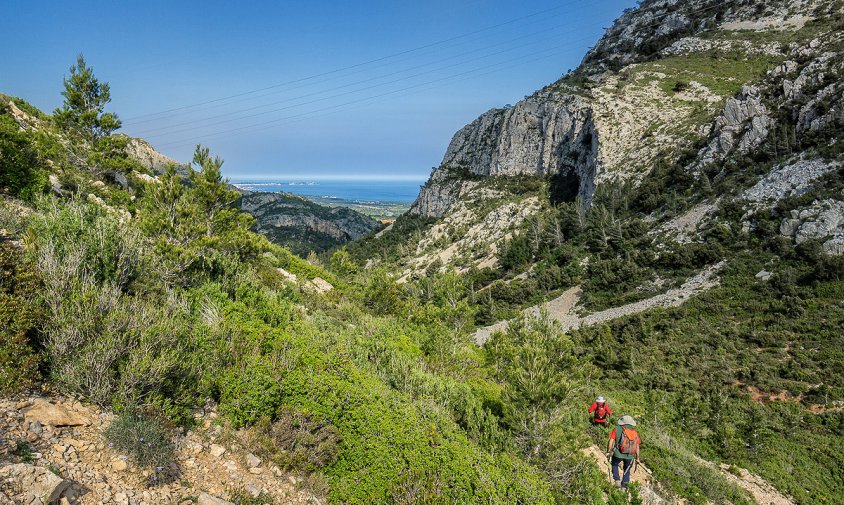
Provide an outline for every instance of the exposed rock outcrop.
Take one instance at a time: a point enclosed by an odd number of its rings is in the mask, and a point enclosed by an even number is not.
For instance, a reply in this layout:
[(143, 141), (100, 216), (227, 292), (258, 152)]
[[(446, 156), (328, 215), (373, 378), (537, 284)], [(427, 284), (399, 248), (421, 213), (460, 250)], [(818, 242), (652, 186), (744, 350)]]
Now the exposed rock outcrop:
[(780, 233), (786, 236), (793, 237), (798, 244), (810, 240), (823, 240), (822, 248), (824, 252), (831, 255), (844, 255), (844, 201), (828, 199), (823, 201), (815, 201), (809, 208), (792, 210), (791, 216), (783, 221), (780, 227)]
[(139, 138), (130, 138), (126, 148), (127, 154), (145, 167), (160, 175), (168, 165), (175, 165), (179, 174), (185, 176), (187, 173), (187, 166), (155, 150), (152, 145), (143, 139)]
[(584, 99), (575, 95), (566, 95), (555, 92), (544, 92), (530, 97), (509, 108), (490, 110), (455, 134), (440, 165), (422, 190), (411, 211), (429, 217), (442, 217), (471, 186), (465, 188), (463, 179), (474, 176), (502, 176), (558, 174), (571, 180), (573, 191), (587, 201), (591, 199), (597, 167), (598, 141), (590, 107)]
[[(708, 142), (691, 166), (694, 172), (736, 153), (747, 154), (764, 143), (775, 125), (759, 87), (746, 85), (732, 98), (697, 81), (681, 83), (669, 94), (661, 83), (668, 75), (637, 67), (659, 55), (663, 57), (721, 51), (777, 58), (797, 49), (778, 41), (758, 43), (729, 36), (719, 38), (696, 36), (717, 27), (726, 33), (733, 29), (795, 31), (804, 25), (821, 1), (809, 0), (790, 2), (783, 0), (764, 3), (663, 0), (651, 0), (624, 14), (586, 56), (577, 72), (507, 108), (490, 110), (455, 134), (439, 167), (435, 169), (410, 212), (433, 218), (443, 217), (471, 187), (466, 185), (475, 177), (529, 175), (554, 176), (563, 188), (563, 199), (578, 197), (588, 207), (597, 186), (611, 180), (641, 178), (667, 149), (677, 151), (690, 144), (690, 139), (706, 134), (705, 110), (723, 105), (722, 112), (709, 127)], [(800, 122), (810, 129), (837, 119), (838, 109), (825, 111), (809, 102)], [(840, 90), (833, 85), (816, 96), (819, 103), (825, 103)], [(777, 70), (782, 80), (797, 69), (792, 60)], [(797, 93), (809, 76), (790, 84), (791, 94)]]
[(8, 494), (14, 496), (23, 503), (30, 505), (50, 505), (56, 503), (71, 483), (55, 474), (46, 468), (24, 463), (0, 466), (0, 480), (4, 481), (2, 486)]
[(733, 153), (744, 154), (761, 145), (767, 138), (773, 121), (761, 100), (758, 88), (750, 85), (743, 87), (740, 93), (735, 97), (727, 100), (723, 113), (714, 122), (710, 136), (709, 144), (700, 151), (698, 157), (698, 168), (723, 159), (728, 155)]
[(808, 160), (799, 160), (793, 163), (775, 168), (752, 187), (743, 192), (742, 198), (751, 204), (752, 208), (765, 208), (775, 205), (777, 201), (790, 196), (798, 196), (806, 193), (811, 187), (813, 182), (824, 175), (839, 167), (838, 163), (832, 163), (819, 159), (812, 159)]

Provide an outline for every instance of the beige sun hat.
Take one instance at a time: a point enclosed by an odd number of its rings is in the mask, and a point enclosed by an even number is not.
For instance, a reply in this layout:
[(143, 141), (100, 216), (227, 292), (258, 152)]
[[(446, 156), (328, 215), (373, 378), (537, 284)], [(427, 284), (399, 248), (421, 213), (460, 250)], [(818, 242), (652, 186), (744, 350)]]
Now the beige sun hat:
[(626, 415), (624, 415), (619, 419), (617, 424), (620, 425), (636, 426), (637, 424), (635, 420), (632, 416)]

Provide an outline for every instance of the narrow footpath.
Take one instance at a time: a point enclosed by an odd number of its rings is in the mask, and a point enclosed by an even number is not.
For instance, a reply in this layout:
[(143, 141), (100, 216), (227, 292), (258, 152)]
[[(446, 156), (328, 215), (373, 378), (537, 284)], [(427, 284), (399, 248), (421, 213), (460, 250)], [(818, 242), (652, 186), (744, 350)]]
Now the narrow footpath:
[[(625, 305), (611, 308), (584, 316), (579, 316), (576, 312), (576, 307), (582, 294), (582, 289), (578, 286), (572, 287), (556, 298), (542, 304), (525, 309), (525, 314), (534, 316), (539, 315), (542, 311), (546, 311), (551, 319), (559, 321), (565, 331), (585, 326), (590, 326), (628, 315), (636, 314), (655, 307), (670, 307), (679, 306), (692, 296), (719, 285), (718, 274), (726, 263), (722, 261), (704, 269), (696, 275), (688, 279), (683, 285), (656, 296)], [(478, 345), (483, 345), (494, 332), (506, 330), (510, 321), (501, 321), (492, 325), (478, 329), (473, 337)]]

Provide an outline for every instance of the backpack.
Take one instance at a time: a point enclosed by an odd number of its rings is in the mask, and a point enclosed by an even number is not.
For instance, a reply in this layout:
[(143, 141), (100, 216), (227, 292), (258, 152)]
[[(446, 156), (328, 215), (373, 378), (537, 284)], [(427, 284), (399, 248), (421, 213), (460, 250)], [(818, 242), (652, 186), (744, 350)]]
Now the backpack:
[(594, 413), (594, 417), (595, 419), (604, 420), (607, 416), (607, 410), (605, 402), (604, 404), (598, 406)]
[(616, 431), (616, 441), (617, 439), (616, 447), (621, 454), (628, 455), (633, 455), (637, 454), (640, 440), (637, 431), (620, 426), (618, 427), (621, 429)]

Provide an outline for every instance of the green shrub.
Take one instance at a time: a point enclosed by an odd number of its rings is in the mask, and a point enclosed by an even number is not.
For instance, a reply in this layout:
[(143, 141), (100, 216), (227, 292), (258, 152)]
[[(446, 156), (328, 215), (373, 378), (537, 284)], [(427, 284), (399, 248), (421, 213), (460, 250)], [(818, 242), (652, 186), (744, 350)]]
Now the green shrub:
[(194, 382), (189, 360), (184, 359), (191, 328), (185, 308), (174, 293), (157, 293), (144, 297), (132, 292), (143, 274), (154, 275), (147, 266), (143, 241), (132, 225), (95, 206), (75, 201), (63, 202), (47, 199), (41, 202), (42, 213), (33, 219), (32, 230), (36, 236), (35, 253), (39, 273), (44, 281), (38, 296), (46, 311), (41, 338), (51, 379), (65, 390), (83, 394), (93, 402), (104, 405), (115, 402), (141, 401), (162, 395), (181, 400), (185, 398), (184, 392)]
[(39, 360), (31, 346), (31, 338), (40, 319), (40, 310), (31, 300), (36, 295), (37, 279), (33, 271), (24, 264), (22, 254), (13, 246), (5, 242), (0, 242), (0, 394), (8, 395), (30, 386), (38, 377), (37, 365)]
[(41, 166), (36, 150), (32, 145), (27, 133), (21, 131), (17, 124), (6, 112), (5, 108), (0, 107), (0, 193), (6, 192), (27, 200), (31, 199), (38, 194), (43, 193), (47, 186), (47, 173)]
[(16, 440), (15, 443), (15, 447), (12, 453), (15, 456), (23, 463), (33, 464), (35, 460), (35, 452), (31, 444), (24, 440)]
[(175, 454), (168, 430), (164, 423), (157, 417), (134, 408), (127, 408), (114, 419), (104, 432), (105, 440), (118, 451), (126, 453), (136, 465), (152, 469), (159, 473), (168, 472), (175, 461)]
[(264, 417), (272, 418), (281, 405), (282, 399), (278, 384), (278, 372), (267, 360), (260, 357), (255, 357), (239, 366), (235, 366), (226, 371), (220, 383), (220, 409), (232, 422), (235, 428), (251, 424)]
[(83, 279), (96, 284), (110, 282), (123, 291), (128, 290), (131, 283), (144, 274), (155, 275), (147, 262), (148, 256), (146, 245), (136, 227), (126, 221), (120, 216), (112, 213), (97, 205), (75, 199), (64, 201), (51, 197), (45, 197), (38, 200), (37, 205), (39, 212), (33, 216), (30, 227), (37, 240), (37, 253), (40, 269), (49, 271), (52, 277), (60, 276), (53, 282), (61, 282), (63, 290)]

